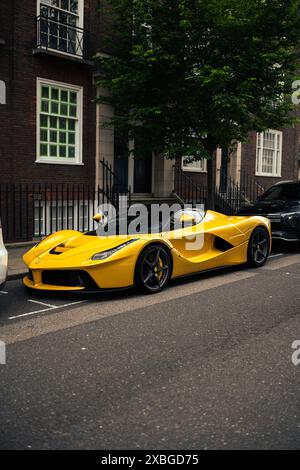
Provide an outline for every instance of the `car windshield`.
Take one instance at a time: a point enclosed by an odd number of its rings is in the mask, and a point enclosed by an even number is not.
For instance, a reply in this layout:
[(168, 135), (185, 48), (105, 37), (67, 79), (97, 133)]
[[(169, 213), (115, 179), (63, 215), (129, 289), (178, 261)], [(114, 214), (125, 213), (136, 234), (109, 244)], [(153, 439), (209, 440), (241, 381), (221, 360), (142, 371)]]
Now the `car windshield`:
[(260, 201), (270, 202), (273, 201), (291, 201), (300, 200), (300, 183), (290, 183), (288, 184), (284, 184), (271, 187), (260, 199)]
[(105, 224), (99, 224), (99, 228), (97, 230), (98, 235), (105, 236), (119, 235), (152, 234), (178, 230), (200, 224), (205, 216), (205, 212), (197, 209), (186, 209), (175, 212), (161, 213), (156, 217), (153, 217), (153, 214), (149, 213), (147, 217), (133, 216), (114, 218), (107, 220)]

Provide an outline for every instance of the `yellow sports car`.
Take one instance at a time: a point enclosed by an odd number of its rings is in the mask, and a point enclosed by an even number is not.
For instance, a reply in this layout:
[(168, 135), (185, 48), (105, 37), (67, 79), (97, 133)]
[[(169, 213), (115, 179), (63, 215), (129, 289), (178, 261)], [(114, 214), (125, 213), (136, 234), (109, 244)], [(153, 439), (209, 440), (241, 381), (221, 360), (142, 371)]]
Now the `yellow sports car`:
[[(152, 225), (147, 233), (128, 234), (127, 228), (124, 235), (118, 231), (118, 235), (99, 235), (99, 231), (84, 233), (66, 230), (56, 233), (43, 240), (24, 256), (24, 261), (29, 269), (29, 274), (24, 280), (25, 286), (35, 290), (93, 292), (123, 289), (136, 286), (145, 293), (153, 294), (161, 291), (171, 279), (219, 268), (247, 263), (254, 267), (262, 267), (268, 259), (271, 246), (271, 230), (269, 220), (263, 217), (230, 217), (211, 211), (204, 212), (198, 209), (183, 209), (170, 216), (167, 224)], [(99, 222), (102, 217), (94, 218)]]

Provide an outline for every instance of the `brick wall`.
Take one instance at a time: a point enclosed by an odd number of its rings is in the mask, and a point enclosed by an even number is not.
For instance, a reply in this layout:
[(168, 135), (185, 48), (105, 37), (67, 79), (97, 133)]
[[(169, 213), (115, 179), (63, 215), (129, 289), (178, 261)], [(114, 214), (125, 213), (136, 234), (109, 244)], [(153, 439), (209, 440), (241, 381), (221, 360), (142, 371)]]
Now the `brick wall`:
[[(95, 97), (95, 90), (93, 84), (93, 67), (61, 57), (54, 57), (46, 54), (34, 55), (33, 50), (36, 46), (36, 24), (37, 4), (36, 0), (28, 0), (21, 2), (14, 0), (9, 2), (0, 2), (1, 35), (7, 44), (0, 46), (0, 80), (5, 80), (7, 87), (7, 105), (0, 106), (0, 182), (52, 182), (79, 182), (93, 184), (95, 179), (96, 108), (92, 101)], [(84, 90), (83, 103), (83, 166), (39, 164), (35, 163), (36, 157), (36, 81), (37, 77), (82, 86)], [(102, 24), (97, 0), (85, 0), (85, 15), (84, 28), (92, 32), (90, 39), (91, 57), (100, 47), (100, 41)]]

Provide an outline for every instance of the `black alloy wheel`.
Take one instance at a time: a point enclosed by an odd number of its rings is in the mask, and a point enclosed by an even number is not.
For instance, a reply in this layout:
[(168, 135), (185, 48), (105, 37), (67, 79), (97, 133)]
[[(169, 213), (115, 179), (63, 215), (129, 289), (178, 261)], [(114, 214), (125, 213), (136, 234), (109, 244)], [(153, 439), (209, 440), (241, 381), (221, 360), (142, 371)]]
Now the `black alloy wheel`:
[(254, 231), (251, 236), (249, 243), (248, 250), (248, 264), (252, 267), (258, 268), (264, 266), (269, 256), (270, 252), (270, 237), (268, 231), (262, 227), (257, 227)]
[(155, 294), (162, 291), (169, 281), (172, 274), (172, 261), (169, 253), (162, 245), (151, 245), (143, 251), (137, 262), (135, 274), (135, 285), (144, 293), (151, 294)]

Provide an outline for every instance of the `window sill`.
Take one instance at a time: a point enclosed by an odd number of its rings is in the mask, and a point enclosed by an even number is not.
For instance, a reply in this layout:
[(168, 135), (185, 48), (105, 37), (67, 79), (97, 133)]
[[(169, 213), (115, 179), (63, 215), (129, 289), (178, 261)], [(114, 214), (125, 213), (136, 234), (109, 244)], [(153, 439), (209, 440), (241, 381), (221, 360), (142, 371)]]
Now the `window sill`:
[(207, 174), (208, 173), (207, 170), (193, 169), (182, 168), (182, 170), (183, 172), (194, 173)]
[(36, 164), (53, 165), (70, 166), (84, 166), (84, 163), (76, 162), (65, 162), (51, 160), (47, 161), (43, 160), (36, 160), (35, 162)]
[(256, 173), (255, 172), (255, 176), (259, 177), (274, 178), (282, 178), (282, 175), (272, 174)]
[(92, 66), (95, 64), (92, 60), (88, 60), (80, 56), (72, 55), (72, 54), (57, 50), (44, 48), (42, 47), (38, 47), (32, 50), (33, 55), (49, 55), (55, 57), (61, 58), (75, 62), (85, 65)]

